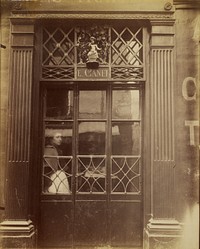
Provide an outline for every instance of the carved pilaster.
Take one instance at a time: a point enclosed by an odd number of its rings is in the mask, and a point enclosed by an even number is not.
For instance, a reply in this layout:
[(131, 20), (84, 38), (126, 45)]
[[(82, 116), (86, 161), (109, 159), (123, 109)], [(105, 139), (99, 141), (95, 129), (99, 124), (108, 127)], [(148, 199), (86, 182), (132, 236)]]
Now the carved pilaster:
[(29, 183), (30, 161), (30, 150), (31, 128), (31, 108), (32, 86), (33, 49), (34, 35), (34, 25), (30, 23), (25, 24), (13, 23), (11, 31), (11, 67), (10, 78), (9, 113), (8, 158), (5, 192), (6, 197), (5, 220), (1, 224), (0, 230), (2, 234), (2, 246), (8, 248), (14, 248), (14, 242), (17, 238), (17, 244), (23, 248), (31, 245), (34, 236), (34, 229), (32, 223), (29, 219), (30, 214), (29, 211)]
[(156, 48), (151, 50), (151, 65), (152, 69), (151, 84), (151, 94), (152, 118), (151, 122), (152, 130), (152, 170), (153, 184), (152, 189), (153, 193), (152, 208), (154, 218), (173, 218), (173, 209), (174, 201), (173, 197), (174, 187), (174, 169), (175, 165), (174, 156), (174, 122), (173, 111), (174, 107), (173, 100), (173, 49)]
[(174, 215), (175, 203), (174, 195), (175, 191), (174, 186), (175, 167), (174, 146), (174, 80), (175, 69), (174, 64), (174, 32), (173, 19), (167, 22), (153, 21), (152, 24), (150, 62), (150, 95), (151, 117), (151, 216), (152, 216), (147, 227), (145, 235), (146, 245), (145, 249), (148, 248), (154, 249), (159, 248), (171, 248), (175, 249), (179, 247), (178, 240), (180, 233), (180, 225), (175, 219)]

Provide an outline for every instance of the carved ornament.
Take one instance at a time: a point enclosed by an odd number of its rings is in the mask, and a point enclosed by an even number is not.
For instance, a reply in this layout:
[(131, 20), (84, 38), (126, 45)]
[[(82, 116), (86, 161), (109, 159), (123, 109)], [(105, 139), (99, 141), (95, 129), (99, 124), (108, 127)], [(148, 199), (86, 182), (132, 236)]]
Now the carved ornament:
[(78, 64), (86, 63), (87, 67), (90, 68), (98, 68), (99, 64), (107, 64), (108, 62), (108, 50), (109, 44), (108, 31), (108, 27), (92, 26), (93, 27), (81, 28), (77, 28), (76, 30), (78, 38), (77, 40), (78, 60)]

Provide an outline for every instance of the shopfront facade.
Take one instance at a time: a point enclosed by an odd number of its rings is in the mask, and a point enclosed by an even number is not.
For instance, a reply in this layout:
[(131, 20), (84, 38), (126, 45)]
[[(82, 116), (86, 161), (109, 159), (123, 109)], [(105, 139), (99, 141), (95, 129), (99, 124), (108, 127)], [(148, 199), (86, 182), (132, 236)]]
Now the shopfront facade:
[[(4, 162), (5, 174), (5, 213), (1, 223), (2, 247), (9, 248), (70, 248), (119, 247), (152, 249), (163, 248), (183, 248), (186, 210), (192, 210), (197, 205), (198, 161), (199, 144), (198, 137), (198, 100), (199, 18), (199, 6), (197, 1), (192, 1), (188, 4), (182, 1), (153, 1), (151, 7), (147, 0), (141, 2), (135, 0), (113, 1), (56, 1), (12, 1), (3, 5), (8, 26), (4, 34), (8, 34), (5, 56), (9, 54), (9, 61), (3, 64), (3, 79), (6, 86), (8, 110), (5, 143), (6, 150)], [(182, 29), (186, 25), (192, 31), (185, 34)]]

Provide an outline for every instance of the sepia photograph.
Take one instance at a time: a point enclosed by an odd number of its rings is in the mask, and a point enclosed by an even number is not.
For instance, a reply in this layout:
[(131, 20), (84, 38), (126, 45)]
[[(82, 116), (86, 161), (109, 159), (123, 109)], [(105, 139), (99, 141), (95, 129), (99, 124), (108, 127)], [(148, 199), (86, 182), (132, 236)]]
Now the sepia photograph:
[(0, 249), (199, 249), (199, 155), (200, 143), (199, 122), (200, 112), (199, 105), (200, 57), (200, 0), (0, 0)]

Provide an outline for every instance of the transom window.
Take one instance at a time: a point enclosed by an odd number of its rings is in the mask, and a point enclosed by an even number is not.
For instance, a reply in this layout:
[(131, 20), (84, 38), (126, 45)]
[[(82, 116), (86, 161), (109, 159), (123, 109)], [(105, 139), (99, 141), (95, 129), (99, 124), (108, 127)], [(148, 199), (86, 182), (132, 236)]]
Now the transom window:
[[(107, 22), (109, 24), (97, 24), (91, 25), (92, 21), (91, 21), (82, 25), (72, 25), (67, 22), (63, 25), (50, 25), (42, 27), (42, 51), (41, 64), (42, 64), (40, 76), (41, 80), (78, 80), (82, 78), (82, 69), (90, 62), (96, 61), (101, 71), (101, 77), (113, 80), (129, 80), (140, 81), (144, 80), (144, 48), (143, 44), (144, 36), (144, 28), (139, 27), (137, 23), (132, 22), (131, 25), (123, 26), (118, 22), (117, 25)], [(90, 71), (85, 75), (90, 77)]]
[(119, 85), (115, 86), (109, 83), (96, 87), (91, 88), (85, 87), (83, 84), (75, 83), (68, 86), (64, 86), (59, 88), (49, 87), (45, 90), (44, 97), (44, 117), (43, 121), (44, 131), (43, 182), (42, 190), (44, 194), (62, 194), (71, 195), (72, 193), (81, 194), (104, 194), (108, 193), (113, 194), (141, 194), (141, 134), (141, 99), (142, 91), (140, 86), (127, 85), (123, 87)]

